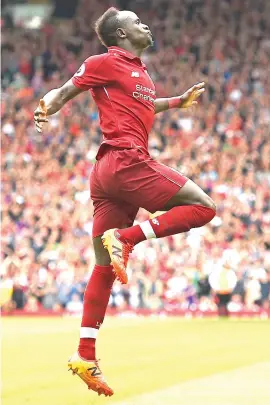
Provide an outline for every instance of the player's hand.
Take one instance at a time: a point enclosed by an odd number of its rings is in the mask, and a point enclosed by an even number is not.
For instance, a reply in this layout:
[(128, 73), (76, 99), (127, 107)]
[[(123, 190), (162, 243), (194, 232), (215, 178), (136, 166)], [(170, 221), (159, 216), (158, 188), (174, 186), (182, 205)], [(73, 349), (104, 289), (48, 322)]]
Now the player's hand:
[(47, 109), (45, 103), (46, 102), (42, 99), (41, 99), (37, 108), (34, 113), (34, 120), (36, 129), (38, 132), (42, 132), (43, 124), (43, 123), (48, 122), (47, 115)]
[(180, 108), (186, 108), (197, 105), (199, 103), (196, 101), (205, 90), (205, 82), (201, 82), (201, 83), (195, 85), (186, 91), (181, 97), (181, 101)]

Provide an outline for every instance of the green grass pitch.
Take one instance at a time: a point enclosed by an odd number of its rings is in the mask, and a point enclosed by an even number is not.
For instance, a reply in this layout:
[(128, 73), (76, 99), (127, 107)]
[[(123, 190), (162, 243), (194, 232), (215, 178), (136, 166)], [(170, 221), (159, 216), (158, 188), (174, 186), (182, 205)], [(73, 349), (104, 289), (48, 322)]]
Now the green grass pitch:
[[(40, 405), (119, 404), (149, 405), (139, 397), (151, 392), (155, 405), (160, 392), (172, 386), (184, 386), (189, 381), (196, 390), (196, 381), (206, 377), (229, 372), (258, 364), (270, 364), (270, 320), (227, 320), (207, 319), (188, 320), (176, 318), (138, 318), (134, 319), (120, 318), (108, 318), (99, 333), (97, 353), (101, 361), (101, 367), (109, 384), (116, 392), (112, 398), (101, 398), (88, 390), (81, 380), (67, 371), (67, 359), (76, 349), (78, 341), (80, 320), (76, 318), (2, 318), (2, 405)], [(254, 385), (254, 396), (260, 396), (259, 404), (270, 403), (270, 370), (257, 368), (253, 378), (259, 383), (268, 378), (269, 393), (264, 393), (262, 388)], [(180, 398), (168, 399), (164, 405), (193, 405), (193, 402), (182, 402), (180, 393)], [(208, 393), (210, 400), (217, 405), (223, 404), (218, 393)], [(248, 405), (248, 400), (244, 403), (236, 398), (231, 405)], [(243, 380), (243, 391), (248, 384)], [(203, 401), (198, 404), (195, 400), (194, 405), (204, 405)], [(234, 389), (228, 386), (228, 390)]]

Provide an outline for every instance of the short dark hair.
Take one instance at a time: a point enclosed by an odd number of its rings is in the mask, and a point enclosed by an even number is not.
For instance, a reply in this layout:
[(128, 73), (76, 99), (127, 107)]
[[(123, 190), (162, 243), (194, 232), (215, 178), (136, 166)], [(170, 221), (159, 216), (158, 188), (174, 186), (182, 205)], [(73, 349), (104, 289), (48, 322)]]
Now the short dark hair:
[(116, 31), (118, 27), (119, 29), (119, 22), (117, 16), (119, 12), (119, 10), (118, 9), (114, 7), (110, 7), (105, 13), (98, 18), (94, 25), (94, 28), (102, 44), (107, 47), (117, 45), (117, 36)]

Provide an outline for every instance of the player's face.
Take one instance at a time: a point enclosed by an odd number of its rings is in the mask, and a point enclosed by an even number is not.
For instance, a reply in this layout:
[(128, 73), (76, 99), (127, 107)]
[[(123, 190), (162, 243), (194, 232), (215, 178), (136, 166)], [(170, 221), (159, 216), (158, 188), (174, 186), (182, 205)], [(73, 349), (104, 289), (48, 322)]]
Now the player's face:
[(129, 11), (121, 11), (119, 14), (119, 19), (122, 29), (125, 34), (127, 39), (129, 40), (131, 44), (140, 49), (144, 49), (152, 45), (153, 45), (153, 40), (151, 32), (148, 26), (142, 23), (138, 16), (134, 13)]

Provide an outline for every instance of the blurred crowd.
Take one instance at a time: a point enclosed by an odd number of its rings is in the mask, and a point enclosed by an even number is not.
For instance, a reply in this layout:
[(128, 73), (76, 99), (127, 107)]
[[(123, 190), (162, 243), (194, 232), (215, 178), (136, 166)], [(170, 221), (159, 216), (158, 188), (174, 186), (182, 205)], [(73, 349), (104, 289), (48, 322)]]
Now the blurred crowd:
[[(198, 309), (202, 312), (216, 310), (217, 298), (209, 283), (209, 275), (225, 267), (234, 271), (237, 278), (228, 306), (230, 311), (269, 309), (270, 295), (270, 129), (270, 2), (266, 0), (184, 0), (132, 0), (131, 9), (138, 13), (143, 22), (149, 24), (155, 38), (155, 45), (142, 57), (156, 85), (158, 96), (178, 96), (196, 82), (205, 80), (207, 89), (198, 108), (193, 111), (173, 110), (157, 115), (149, 140), (150, 154), (160, 161), (184, 173), (206, 191), (217, 204), (217, 215), (207, 226), (164, 239), (147, 241), (137, 245), (130, 261), (131, 282), (126, 286), (115, 283), (109, 304), (115, 308), (182, 309)], [(59, 312), (64, 308), (71, 312), (81, 313), (83, 292), (94, 265), (94, 256), (91, 235), (93, 219), (93, 209), (89, 194), (89, 174), (93, 166), (97, 149), (102, 137), (99, 126), (97, 110), (89, 93), (85, 92), (52, 117), (41, 135), (34, 131), (33, 113), (41, 97), (49, 90), (59, 86), (73, 75), (86, 57), (106, 50), (99, 43), (90, 24), (114, 2), (103, 0), (81, 0), (73, 21), (48, 22), (39, 30), (28, 30), (12, 26), (12, 21), (3, 22), (2, 37), (2, 190), (2, 236), (1, 304), (7, 311), (15, 308), (34, 311), (44, 308)], [(145, 220), (150, 214), (140, 209), (137, 220)]]

